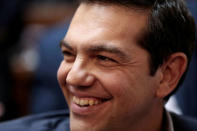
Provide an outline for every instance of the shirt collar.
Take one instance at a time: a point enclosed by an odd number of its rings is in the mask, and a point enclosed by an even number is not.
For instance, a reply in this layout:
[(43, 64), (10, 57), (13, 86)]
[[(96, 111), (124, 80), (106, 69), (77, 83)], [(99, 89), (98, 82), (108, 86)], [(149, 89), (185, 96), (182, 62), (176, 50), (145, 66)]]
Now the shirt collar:
[(173, 123), (172, 118), (169, 112), (165, 109), (164, 112), (165, 117), (164, 115), (165, 119), (166, 118), (164, 123), (166, 124), (164, 125), (165, 127), (165, 131), (174, 131), (174, 127)]

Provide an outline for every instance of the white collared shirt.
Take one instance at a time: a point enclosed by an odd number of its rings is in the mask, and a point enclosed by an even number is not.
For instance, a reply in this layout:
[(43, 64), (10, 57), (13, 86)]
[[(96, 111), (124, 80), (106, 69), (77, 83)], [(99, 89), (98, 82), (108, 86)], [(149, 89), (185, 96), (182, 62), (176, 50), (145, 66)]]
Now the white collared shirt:
[(166, 119), (166, 125), (163, 126), (167, 126), (165, 127), (166, 131), (174, 131), (174, 127), (171, 115), (170, 114), (166, 109), (164, 109), (165, 113), (166, 117), (165, 115)]

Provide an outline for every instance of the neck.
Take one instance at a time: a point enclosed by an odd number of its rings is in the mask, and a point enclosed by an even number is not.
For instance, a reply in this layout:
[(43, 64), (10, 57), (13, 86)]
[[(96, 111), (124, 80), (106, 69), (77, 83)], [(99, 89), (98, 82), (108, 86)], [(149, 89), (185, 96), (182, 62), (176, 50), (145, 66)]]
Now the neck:
[(163, 116), (164, 108), (163, 110), (163, 106), (162, 102), (161, 105), (159, 101), (147, 114), (142, 121), (138, 122), (133, 129), (130, 130), (135, 131), (146, 131), (144, 130), (151, 131), (162, 131)]

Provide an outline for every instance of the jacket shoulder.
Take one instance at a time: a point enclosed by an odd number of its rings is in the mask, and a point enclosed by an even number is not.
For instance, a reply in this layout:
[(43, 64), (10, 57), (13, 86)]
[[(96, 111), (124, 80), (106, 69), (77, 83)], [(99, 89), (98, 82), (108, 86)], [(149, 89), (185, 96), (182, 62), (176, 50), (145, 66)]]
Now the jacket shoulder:
[(29, 116), (21, 118), (14, 120), (9, 121), (0, 123), (0, 131), (43, 131), (47, 130), (60, 131), (62, 130), (69, 131), (69, 115), (68, 111), (52, 111), (54, 112), (43, 113), (36, 115)]
[(197, 131), (197, 119), (193, 118), (180, 115), (179, 115), (172, 113), (171, 114), (174, 127), (174, 130), (177, 131)]

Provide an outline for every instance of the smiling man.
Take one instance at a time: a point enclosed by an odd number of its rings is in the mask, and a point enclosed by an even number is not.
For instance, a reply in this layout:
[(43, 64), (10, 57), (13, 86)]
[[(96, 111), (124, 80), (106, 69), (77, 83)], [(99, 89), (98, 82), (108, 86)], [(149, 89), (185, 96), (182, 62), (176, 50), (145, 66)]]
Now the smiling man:
[[(61, 43), (61, 48), (64, 55), (64, 59), (61, 64), (58, 73), (58, 78), (59, 82), (70, 108), (70, 122), (72, 130), (98, 130), (96, 131), (104, 130), (108, 131), (113, 130), (146, 130), (151, 130), (155, 129), (159, 130), (161, 124), (163, 108), (163, 104), (157, 91), (163, 78), (162, 70), (160, 69), (152, 76), (150, 75), (149, 62), (149, 53), (138, 45), (138, 39), (142, 34), (146, 27), (148, 17), (148, 12), (144, 10), (140, 9), (129, 8), (111, 4), (97, 3), (82, 3), (79, 7), (72, 21), (67, 34)], [(184, 71), (186, 63), (186, 55), (179, 53), (174, 57), (179, 57), (179, 61), (183, 63), (183, 67), (180, 67), (181, 73)]]
[(68, 31), (66, 35), (60, 43), (60, 46), (64, 57), (62, 61), (57, 74), (59, 83), (70, 109), (70, 118), (68, 118), (68, 114), (59, 112), (48, 114), (24, 118), (19, 120), (2, 124), (0, 129), (10, 129), (9, 125), (18, 125), (16, 129), (27, 130), (34, 127), (39, 130), (60, 130), (83, 131), (192, 131), (197, 130), (197, 121), (189, 118), (178, 116), (165, 110), (164, 105), (170, 96), (178, 87), (182, 82), (189, 62), (191, 58), (195, 36), (195, 25), (193, 20), (186, 8), (183, 1), (179, 0), (153, 0), (151, 1), (143, 0), (82, 0), (72, 20)]
[(151, 131), (167, 130), (172, 131), (174, 128), (170, 114), (164, 110), (165, 98), (177, 88), (178, 83), (185, 71), (190, 58), (194, 40), (194, 22), (184, 6), (183, 1), (179, 0), (138, 1), (98, 0), (87, 0), (82, 1), (73, 18), (67, 34), (61, 43), (61, 47), (64, 57), (58, 72), (58, 78), (60, 85), (68, 103), (70, 110), (70, 129), (74, 131), (118, 131), (123, 130), (142, 131), (144, 130)]

